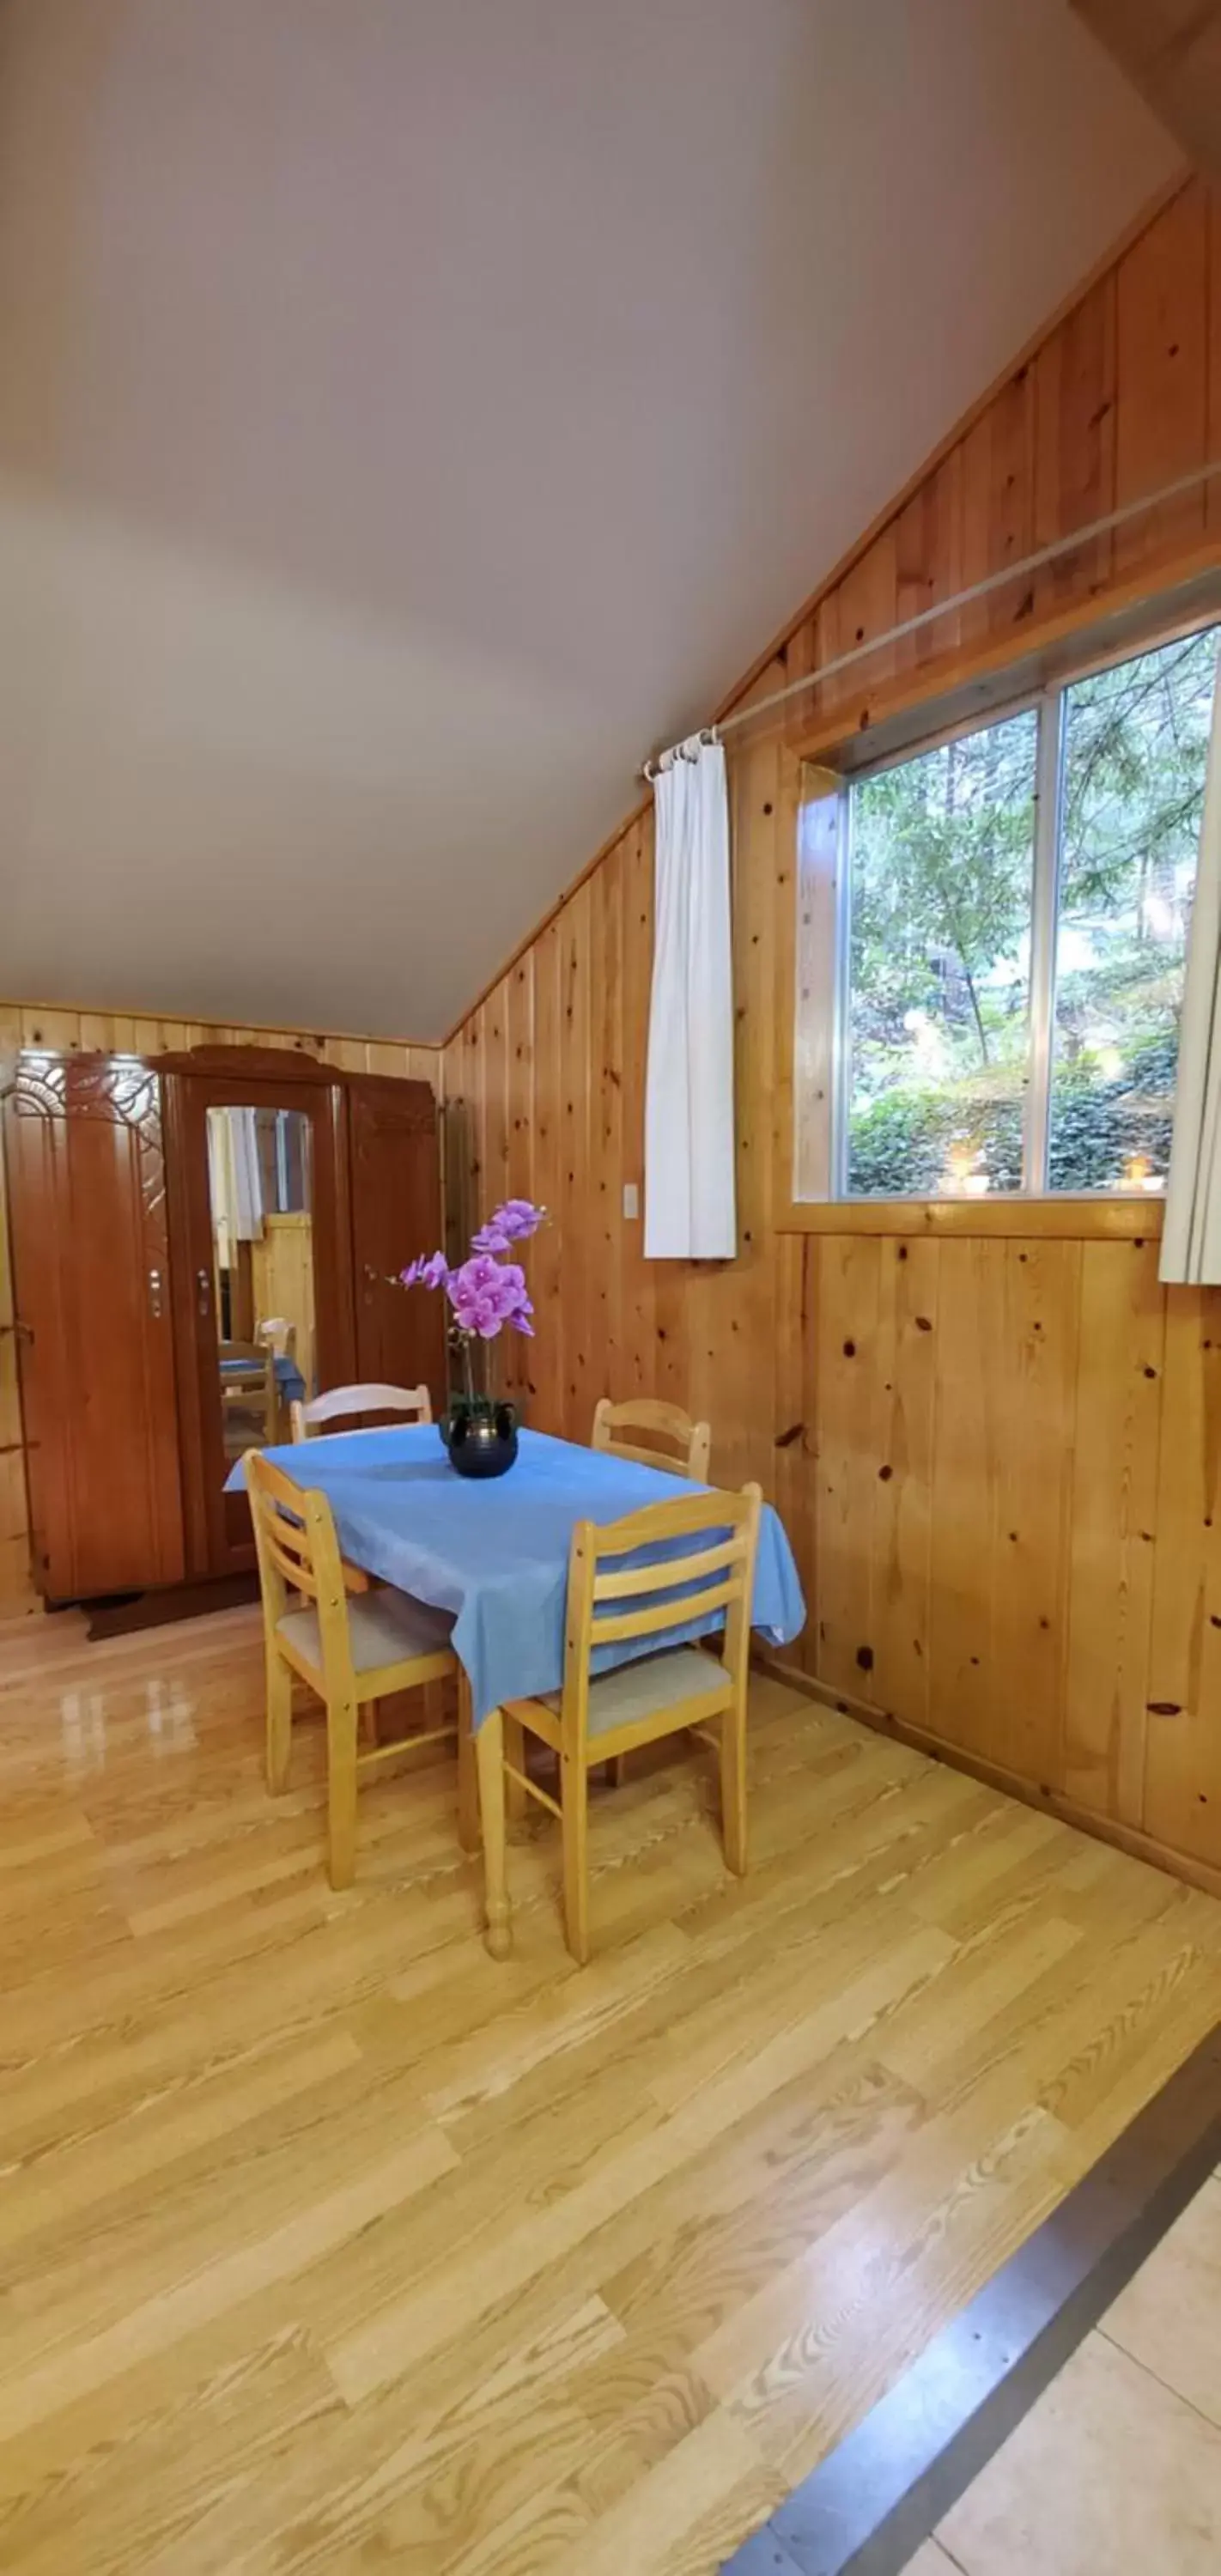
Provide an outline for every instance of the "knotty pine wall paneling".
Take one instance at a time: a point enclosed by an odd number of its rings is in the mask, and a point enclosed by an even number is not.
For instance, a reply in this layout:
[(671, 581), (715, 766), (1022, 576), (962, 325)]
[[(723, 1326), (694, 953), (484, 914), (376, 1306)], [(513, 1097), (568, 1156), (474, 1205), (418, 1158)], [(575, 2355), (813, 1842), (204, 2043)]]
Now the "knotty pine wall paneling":
[[(51, 1052), (121, 1052), (150, 1057), (199, 1044), (280, 1045), (348, 1070), (427, 1080), (439, 1091), (440, 1060), (437, 1048), (296, 1031), (169, 1020), (0, 1001), (0, 1063), (20, 1047), (41, 1047)], [(39, 1606), (31, 1581), (23, 1435), (19, 1398), (3, 1164), (0, 1157), (0, 1620)]]
[[(472, 1216), (508, 1185), (546, 1200), (554, 1221), (529, 1249), (539, 1332), (514, 1357), (532, 1421), (584, 1439), (600, 1393), (669, 1395), (712, 1420), (717, 1481), (757, 1476), (785, 1519), (800, 1565), (810, 1618), (790, 1657), (820, 1688), (1046, 1802), (1221, 1886), (1221, 1292), (1161, 1290), (1156, 1241), (898, 1237), (784, 1231), (795, 929), (795, 752), (953, 656), (1028, 648), (1041, 624), (1139, 578), (1153, 591), (1221, 533), (1221, 483), (1211, 484), (905, 641), (728, 741), (733, 830), (739, 1257), (722, 1265), (643, 1262), (641, 1222), (622, 1217), (623, 1182), (642, 1182), (643, 1083), (652, 944), (652, 813), (638, 813), (448, 1042), (445, 1093), (465, 1140), (461, 1185)], [(1221, 219), (1201, 184), (1191, 182), (1153, 218), (965, 425), (731, 703), (744, 703), (1221, 452)]]

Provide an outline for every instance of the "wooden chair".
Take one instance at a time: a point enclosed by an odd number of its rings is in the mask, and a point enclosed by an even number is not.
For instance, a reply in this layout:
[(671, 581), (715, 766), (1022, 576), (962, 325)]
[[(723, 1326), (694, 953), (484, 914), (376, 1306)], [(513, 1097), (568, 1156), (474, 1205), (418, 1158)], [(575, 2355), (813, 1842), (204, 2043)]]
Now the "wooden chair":
[(226, 1455), (240, 1455), (256, 1425), (264, 1443), (274, 1444), (279, 1426), (279, 1405), (274, 1350), (267, 1344), (254, 1340), (222, 1339), (217, 1347), (221, 1371), (221, 1404), (226, 1433)]
[(291, 1407), (291, 1429), (293, 1443), (306, 1440), (324, 1425), (372, 1413), (390, 1413), (427, 1424), (433, 1420), (429, 1389), (423, 1383), (410, 1390), (379, 1382), (339, 1387), (306, 1402), (294, 1401)]
[(269, 1317), (256, 1324), (255, 1341), (261, 1347), (270, 1348), (274, 1355), (295, 1358), (296, 1346), (296, 1323), (285, 1317)]
[[(544, 1698), (510, 1701), (504, 1706), (507, 1780), (562, 1819), (567, 1947), (581, 1964), (589, 1956), (587, 1830), (589, 1769), (673, 1733), (714, 1724), (719, 1753), (723, 1835), (728, 1868), (740, 1877), (747, 1867), (746, 1724), (751, 1605), (762, 1499), (760, 1487), (749, 1483), (740, 1494), (723, 1492), (655, 1505), (603, 1528), (584, 1521), (574, 1531), (569, 1561), (563, 1689)], [(653, 1637), (711, 1612), (724, 1619), (724, 1640), (718, 1656), (695, 1644), (677, 1644), (593, 1676), (590, 1661), (598, 1648)], [(558, 1756), (560, 1795), (558, 1804), (514, 1758), (524, 1728)], [(662, 1544), (671, 1552), (643, 1565), (623, 1561)]]
[[(245, 1457), (246, 1482), (255, 1532), (262, 1597), (266, 1665), (267, 1781), (273, 1795), (287, 1787), (291, 1740), (293, 1675), (299, 1676), (326, 1705), (329, 1830), (328, 1875), (334, 1889), (351, 1885), (355, 1865), (357, 1785), (361, 1776), (393, 1756), (458, 1733), (459, 1840), (469, 1850), (477, 1839), (474, 1751), (463, 1679), (449, 1640), (452, 1622), (447, 1614), (385, 1587), (348, 1598), (330, 1504), (321, 1492), (305, 1490), (253, 1449)], [(363, 1706), (455, 1673), (460, 1675), (458, 1728), (446, 1723), (364, 1752), (358, 1751), (358, 1713)], [(290, 1605), (289, 1592), (303, 1597)]]
[(591, 1443), (594, 1449), (662, 1469), (702, 1484), (708, 1480), (712, 1427), (706, 1422), (695, 1422), (679, 1407), (660, 1400), (640, 1398), (617, 1404), (605, 1397), (596, 1404)]
[(279, 1445), (285, 1433), (285, 1408), (277, 1364), (281, 1355), (295, 1361), (296, 1339), (296, 1324), (286, 1317), (272, 1317), (256, 1322), (254, 1336), (256, 1346), (270, 1355), (271, 1426), (266, 1445)]

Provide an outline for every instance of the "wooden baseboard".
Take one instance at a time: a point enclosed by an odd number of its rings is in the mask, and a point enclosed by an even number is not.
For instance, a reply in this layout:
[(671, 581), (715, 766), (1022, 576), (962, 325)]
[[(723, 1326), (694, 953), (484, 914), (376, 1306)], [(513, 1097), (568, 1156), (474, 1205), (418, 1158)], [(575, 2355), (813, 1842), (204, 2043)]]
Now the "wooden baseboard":
[(260, 1593), (257, 1572), (241, 1571), (230, 1574), (193, 1580), (142, 1593), (79, 1603), (88, 1620), (88, 1634), (91, 1641), (125, 1635), (257, 1602)]
[(1221, 1897), (1221, 1867), (1167, 1846), (1140, 1829), (1101, 1814), (1060, 1791), (1046, 1789), (999, 1764), (828, 1685), (764, 1649), (755, 1650), (759, 1667), (799, 1692), (982, 1782), (1111, 1844), (1207, 1892)]

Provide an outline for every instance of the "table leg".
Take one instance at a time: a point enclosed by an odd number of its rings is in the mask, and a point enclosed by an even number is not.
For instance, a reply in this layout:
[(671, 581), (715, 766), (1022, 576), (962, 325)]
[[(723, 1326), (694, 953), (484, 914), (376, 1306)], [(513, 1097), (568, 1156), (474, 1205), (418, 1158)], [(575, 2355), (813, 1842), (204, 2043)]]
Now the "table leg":
[(504, 1729), (502, 1710), (494, 1708), (477, 1729), (475, 1739), (485, 1876), (486, 1947), (494, 1959), (503, 1960), (510, 1955), (512, 1943), (510, 1912), (506, 1880)]
[(457, 1681), (458, 1718), (457, 1737), (458, 1810), (458, 1835), (460, 1847), (464, 1853), (475, 1853), (480, 1847), (479, 1803), (469, 1678), (460, 1666)]

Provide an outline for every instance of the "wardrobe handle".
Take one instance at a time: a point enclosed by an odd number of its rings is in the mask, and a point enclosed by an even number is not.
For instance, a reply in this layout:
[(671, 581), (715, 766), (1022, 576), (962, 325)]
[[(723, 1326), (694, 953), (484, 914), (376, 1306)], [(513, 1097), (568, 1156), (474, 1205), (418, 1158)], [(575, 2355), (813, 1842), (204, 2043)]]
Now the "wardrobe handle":
[(160, 1270), (154, 1267), (149, 1269), (149, 1290), (150, 1312), (154, 1320), (161, 1319), (163, 1309), (162, 1300), (162, 1279)]
[(211, 1290), (210, 1275), (206, 1268), (200, 1267), (196, 1274), (198, 1296), (197, 1301), (198, 1312), (202, 1318), (210, 1314)]

